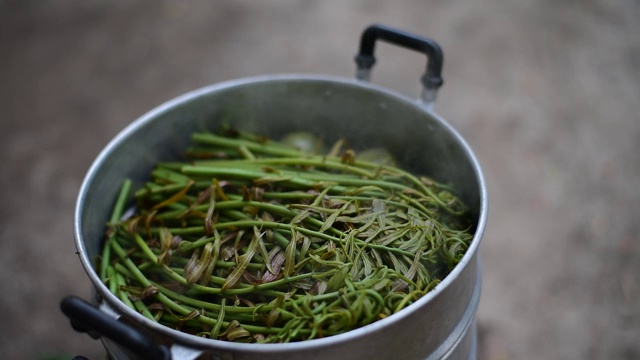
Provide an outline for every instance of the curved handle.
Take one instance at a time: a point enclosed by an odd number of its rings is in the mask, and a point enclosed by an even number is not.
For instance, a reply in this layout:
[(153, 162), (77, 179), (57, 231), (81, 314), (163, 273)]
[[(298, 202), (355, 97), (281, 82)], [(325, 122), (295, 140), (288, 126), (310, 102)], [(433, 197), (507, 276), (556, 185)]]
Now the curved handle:
[(380, 25), (372, 25), (365, 29), (361, 37), (359, 53), (355, 58), (357, 66), (357, 72), (356, 77), (360, 80), (368, 81), (370, 77), (370, 72), (375, 62), (374, 51), (376, 40), (381, 40), (423, 53), (427, 56), (427, 65), (425, 74), (420, 78), (423, 85), (423, 92), (420, 99), (429, 107), (435, 102), (436, 94), (439, 87), (443, 84), (443, 80), (441, 76), (443, 61), (443, 54), (441, 48), (435, 41), (396, 29)]
[(129, 350), (141, 358), (150, 359), (168, 360), (171, 358), (169, 350), (165, 347), (157, 344), (148, 336), (129, 326), (112, 318), (81, 298), (74, 296), (69, 296), (63, 299), (60, 306), (63, 313), (70, 319), (72, 327), (77, 331), (82, 332), (95, 332), (116, 342)]

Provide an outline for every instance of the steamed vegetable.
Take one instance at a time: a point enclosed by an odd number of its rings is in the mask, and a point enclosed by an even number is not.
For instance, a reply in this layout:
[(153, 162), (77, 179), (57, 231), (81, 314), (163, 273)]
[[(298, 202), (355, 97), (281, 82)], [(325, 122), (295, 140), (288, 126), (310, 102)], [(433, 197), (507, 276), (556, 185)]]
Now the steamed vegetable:
[[(313, 147), (300, 149), (251, 134), (227, 131), (220, 134), (196, 133), (192, 135), (193, 146), (187, 150), (184, 162), (161, 163), (152, 171), (149, 182), (134, 192), (135, 214), (122, 219), (125, 204), (131, 199), (131, 182), (125, 180), (109, 224), (99, 273), (102, 279), (124, 302), (147, 317), (163, 324), (198, 336), (229, 341), (258, 342), (289, 342), (331, 336), (372, 323), (400, 311), (434, 288), (461, 259), (473, 236), (465, 206), (449, 189), (428, 178), (415, 176), (383, 161), (364, 161), (351, 149), (342, 149), (340, 142), (327, 154), (312, 154)], [(388, 156), (387, 152), (376, 150), (376, 154)]]

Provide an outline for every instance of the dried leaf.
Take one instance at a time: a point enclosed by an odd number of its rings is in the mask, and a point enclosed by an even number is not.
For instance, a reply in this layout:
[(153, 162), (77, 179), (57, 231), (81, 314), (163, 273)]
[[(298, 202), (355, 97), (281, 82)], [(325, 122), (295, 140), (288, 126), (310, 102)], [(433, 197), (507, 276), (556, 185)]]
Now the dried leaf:
[(231, 332), (238, 328), (240, 326), (240, 322), (237, 320), (232, 320), (229, 324), (225, 330), (220, 336), (222, 338), (226, 337)]
[(158, 293), (158, 288), (152, 285), (150, 285), (144, 288), (129, 286), (123, 286), (125, 285), (119, 287), (119, 290), (128, 293), (128, 297), (133, 301), (138, 301), (146, 299), (148, 297)]
[(246, 270), (245, 271), (242, 276), (247, 282), (248, 283), (252, 285), (257, 285), (261, 283), (261, 279), (260, 279), (252, 274), (252, 273)]
[(269, 262), (271, 269), (264, 273), (262, 279), (262, 283), (267, 283), (272, 281), (276, 279), (280, 273), (285, 260), (285, 255), (281, 248), (277, 247), (270, 252)]
[(374, 241), (377, 244), (386, 246), (403, 237), (412, 230), (410, 229), (403, 228), (395, 231), (391, 232), (384, 236), (379, 238)]
[(163, 304), (161, 303), (156, 302), (149, 305), (148, 304), (148, 309), (153, 311), (154, 310), (164, 310), (165, 308)]
[(354, 223), (356, 224), (365, 222), (371, 219), (372, 218), (376, 218), (382, 213), (378, 212), (366, 212), (368, 213), (361, 214), (357, 216), (338, 216), (335, 220), (335, 221), (343, 223)]
[(242, 200), (246, 202), (248, 202), (252, 201), (252, 195), (247, 188), (243, 183), (241, 191), (242, 195)]
[(151, 224), (157, 212), (157, 210), (154, 210), (145, 216), (144, 217), (145, 230), (147, 234), (150, 234), (151, 232)]
[(219, 182), (218, 179), (214, 178), (213, 180), (215, 191), (217, 195), (220, 199), (224, 201), (228, 201), (229, 199), (224, 192), (222, 188), (223, 186), (227, 184), (227, 182)]
[(306, 218), (312, 214), (307, 210), (305, 210), (298, 212), (292, 219), (290, 223), (292, 224), (290, 225), (296, 225), (303, 221)]
[(292, 229), (292, 234), (291, 239), (285, 251), (285, 255), (284, 270), (283, 272), (285, 277), (290, 276), (293, 272), (295, 265), (296, 245), (298, 236)]
[(213, 190), (215, 188), (215, 184), (210, 187), (209, 206), (207, 212), (204, 219), (204, 225), (206, 234), (209, 235), (214, 231), (213, 217), (216, 205), (215, 194)]
[(199, 205), (205, 201), (206, 200), (210, 198), (211, 191), (211, 187), (207, 187), (207, 188), (199, 193), (196, 199), (193, 203), (190, 204), (189, 208), (178, 215), (177, 217), (180, 218), (192, 213), (196, 213), (194, 214), (201, 213), (195, 211), (195, 207)]
[(336, 291), (343, 287), (349, 271), (349, 267), (348, 266), (344, 266), (341, 268), (331, 277), (327, 283), (327, 291), (332, 292), (332, 291)]
[(184, 269), (184, 276), (185, 278), (192, 277), (192, 273), (196, 271), (197, 271), (199, 255), (200, 255), (200, 250), (196, 249), (192, 254), (189, 260), (185, 266)]
[(425, 237), (423, 231), (419, 230), (413, 230), (409, 232), (414, 234), (398, 246), (398, 248), (411, 252), (415, 252), (424, 247), (425, 243), (424, 241)]
[(199, 280), (205, 272), (211, 265), (211, 261), (213, 252), (215, 247), (215, 243), (209, 242), (204, 247), (202, 253), (198, 259), (197, 251), (193, 253), (191, 258), (187, 264), (184, 269), (184, 276), (189, 286)]
[(235, 241), (232, 248), (231, 247), (232, 255), (236, 257), (236, 263), (237, 261), (237, 250), (241, 248), (245, 242), (244, 240), (243, 242), (243, 238), (245, 231), (241, 230), (236, 232)]
[(242, 208), (242, 212), (251, 217), (255, 217), (258, 213), (259, 211), (259, 207), (255, 206), (245, 206)]
[(374, 199), (372, 200), (373, 212), (379, 215), (377, 215), (378, 221), (378, 226), (382, 227), (385, 225), (386, 209), (385, 202), (379, 199)]
[(138, 224), (141, 219), (141, 217), (137, 216), (135, 216), (126, 221), (126, 229), (128, 233), (132, 234), (137, 232), (137, 230)]
[(264, 199), (264, 194), (265, 190), (263, 188), (259, 187), (251, 187), (250, 190), (251, 195), (254, 200), (257, 201), (263, 201)]
[(325, 293), (328, 287), (327, 282), (323, 281), (316, 281), (312, 286), (310, 290), (310, 293), (316, 295), (321, 295)]
[(174, 238), (168, 228), (162, 226), (159, 233), (161, 250), (160, 248), (160, 255), (157, 256), (158, 264), (168, 264), (171, 260), (171, 251), (175, 245)]
[(261, 219), (266, 222), (274, 222), (275, 220), (273, 216), (268, 212), (263, 212), (261, 215)]
[(259, 247), (259, 251), (261, 256), (268, 271), (273, 273), (274, 271), (272, 267), (271, 266), (270, 261), (269, 254), (266, 248), (265, 242), (263, 240), (262, 235), (260, 238)]
[(392, 286), (391, 292), (402, 292), (408, 287), (408, 283), (406, 281), (399, 279), (393, 283), (393, 288)]
[(214, 228), (214, 242), (206, 243), (204, 252), (210, 251), (211, 254), (205, 269), (202, 274), (200, 278), (200, 283), (205, 286), (209, 281), (212, 275), (215, 268), (216, 263), (220, 254), (221, 239), (219, 233)]
[(181, 329), (186, 322), (193, 319), (194, 319), (201, 315), (200, 314), (197, 310), (194, 310), (192, 311), (184, 317), (179, 319), (179, 321), (176, 326), (177, 329)]
[(312, 207), (316, 207), (320, 205), (321, 204), (325, 207), (331, 208), (330, 204), (326, 204), (325, 205), (325, 201), (330, 203), (330, 199), (327, 196), (328, 192), (330, 191), (332, 187), (330, 186), (325, 188), (320, 192), (318, 194), (310, 206)]
[(371, 260), (368, 256), (363, 256), (361, 259), (363, 267), (364, 275), (367, 276), (371, 274), (373, 270), (373, 264)]
[(257, 307), (256, 306), (256, 304), (245, 298), (241, 298), (237, 296), (236, 295), (236, 299), (241, 303), (248, 307), (253, 308)]
[(238, 326), (233, 330), (228, 332), (226, 336), (228, 341), (233, 341), (237, 339), (247, 337), (251, 337), (251, 333), (240, 326)]
[(222, 291), (230, 288), (234, 286), (241, 277), (255, 253), (258, 247), (260, 237), (255, 235), (256, 233), (254, 228), (254, 234), (253, 238), (248, 247), (246, 252), (242, 255), (238, 257), (236, 266), (232, 272), (228, 275), (224, 282), (222, 286)]
[(353, 190), (346, 193), (349, 195), (356, 196), (363, 193), (368, 192), (376, 192), (382, 194), (386, 194), (385, 190), (379, 187), (370, 185), (372, 186), (364, 186), (356, 188)]
[(300, 253), (298, 257), (298, 262), (302, 262), (305, 259), (306, 255), (307, 252), (311, 244), (311, 241), (309, 237), (305, 236), (303, 236), (302, 239), (303, 241), (302, 246), (300, 250)]
[(220, 252), (220, 258), (224, 260), (225, 261), (227, 261), (233, 257), (235, 253), (234, 248), (233, 246), (226, 246), (222, 248)]
[(391, 282), (391, 280), (387, 278), (384, 278), (375, 283), (371, 288), (376, 291), (380, 292), (384, 290), (385, 292)]
[(319, 232), (323, 232), (332, 226), (333, 226), (333, 224), (336, 220), (339, 215), (348, 207), (351, 202), (347, 202), (339, 209), (334, 211), (326, 220), (320, 229)]
[(398, 259), (394, 253), (390, 252), (386, 254), (391, 261), (395, 270), (399, 273), (401, 274), (405, 274), (407, 272), (407, 268), (405, 264), (400, 260)]
[(177, 193), (165, 200), (153, 206), (152, 209), (155, 210), (159, 209), (176, 202), (181, 200), (187, 193), (190, 188), (195, 184), (195, 181), (191, 180), (190, 180), (188, 184), (181, 190)]
[(273, 306), (266, 318), (266, 323), (269, 328), (272, 327), (280, 314), (279, 308), (281, 308), (284, 301), (284, 295), (280, 295), (276, 297), (276, 298)]
[(415, 256), (411, 266), (408, 271), (404, 274), (406, 278), (410, 279), (408, 280), (413, 280), (413, 278), (418, 270), (418, 269), (421, 264), (420, 262), (422, 254), (422, 251), (418, 251)]

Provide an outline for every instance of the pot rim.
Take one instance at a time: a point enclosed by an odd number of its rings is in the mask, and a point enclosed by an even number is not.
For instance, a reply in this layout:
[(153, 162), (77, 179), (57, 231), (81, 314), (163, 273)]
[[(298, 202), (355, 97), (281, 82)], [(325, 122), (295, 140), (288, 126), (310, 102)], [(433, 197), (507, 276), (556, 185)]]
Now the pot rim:
[[(147, 112), (126, 126), (100, 151), (87, 172), (80, 188), (74, 214), (74, 236), (77, 253), (86, 272), (98, 293), (114, 310), (134, 320), (141, 325), (158, 332), (181, 344), (195, 346), (201, 348), (215, 348), (220, 350), (265, 353), (314, 349), (349, 341), (372, 332), (376, 332), (413, 314), (415, 309), (422, 307), (443, 292), (459, 275), (475, 255), (486, 227), (488, 204), (486, 183), (478, 160), (470, 147), (458, 131), (445, 120), (434, 112), (426, 108), (422, 102), (390, 89), (363, 81), (336, 76), (292, 73), (265, 75), (235, 79), (217, 83), (187, 92), (163, 103)], [(462, 259), (450, 273), (432, 290), (404, 309), (390, 316), (365, 326), (340, 334), (324, 338), (287, 343), (270, 344), (238, 343), (202, 338), (179, 331), (150, 320), (122, 303), (106, 286), (100, 279), (87, 253), (82, 236), (82, 224), (81, 220), (88, 189), (94, 178), (98, 169), (122, 140), (147, 123), (179, 105), (213, 92), (222, 91), (229, 88), (273, 81), (322, 81), (341, 84), (379, 92), (428, 113), (438, 121), (456, 138), (471, 162), (479, 189), (479, 207), (477, 227), (470, 245)]]

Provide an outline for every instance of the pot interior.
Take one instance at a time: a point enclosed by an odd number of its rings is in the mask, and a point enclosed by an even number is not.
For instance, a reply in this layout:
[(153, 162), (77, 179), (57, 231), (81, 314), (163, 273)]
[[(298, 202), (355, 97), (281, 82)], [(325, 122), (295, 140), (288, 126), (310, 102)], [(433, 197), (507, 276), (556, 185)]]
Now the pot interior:
[[(320, 136), (329, 147), (340, 138), (345, 138), (356, 151), (372, 147), (382, 147), (390, 151), (403, 168), (418, 175), (425, 175), (445, 183), (451, 183), (471, 210), (474, 226), (477, 226), (481, 213), (483, 192), (479, 168), (469, 148), (456, 131), (446, 122), (418, 105), (415, 101), (379, 87), (350, 80), (322, 77), (283, 76), (242, 80), (203, 88), (173, 100), (153, 110), (134, 122), (109, 143), (90, 169), (80, 194), (76, 211), (76, 239), (81, 253), (91, 262), (99, 255), (105, 228), (122, 181), (127, 178), (134, 181), (134, 189), (144, 184), (156, 162), (176, 160), (189, 145), (191, 132), (198, 130), (214, 130), (226, 123), (238, 129), (263, 134), (275, 140), (292, 131), (306, 131)], [(85, 263), (85, 268), (100, 291), (105, 290), (90, 265)]]

